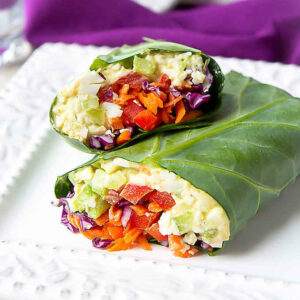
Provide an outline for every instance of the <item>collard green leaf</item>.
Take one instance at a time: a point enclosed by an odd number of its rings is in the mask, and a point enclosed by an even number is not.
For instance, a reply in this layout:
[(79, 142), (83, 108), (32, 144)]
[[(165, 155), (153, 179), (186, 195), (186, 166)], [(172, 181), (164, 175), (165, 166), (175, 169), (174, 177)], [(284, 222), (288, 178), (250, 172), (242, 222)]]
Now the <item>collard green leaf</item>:
[[(200, 50), (183, 45), (169, 42), (149, 39), (145, 38), (147, 42), (132, 46), (125, 45), (117, 49), (106, 55), (101, 55), (96, 58), (90, 67), (90, 70), (97, 70), (110, 64), (120, 62), (130, 69), (132, 66), (132, 62), (135, 55), (141, 55), (151, 51), (185, 52), (199, 53), (203, 57), (204, 61), (209, 60), (208, 67), (214, 78), (213, 82), (210, 88), (209, 92), (212, 97), (210, 102), (202, 106), (204, 114), (197, 118), (183, 123), (175, 124), (170, 124), (158, 127), (149, 131), (144, 131), (140, 128), (138, 133), (129, 142), (104, 152), (111, 152), (128, 146), (145, 137), (160, 132), (200, 127), (207, 126), (210, 122), (207, 120), (213, 115), (214, 115), (221, 105), (221, 94), (224, 84), (224, 76), (219, 66), (215, 60), (201, 52)], [(55, 97), (50, 109), (50, 121), (55, 131), (59, 134), (72, 146), (81, 151), (96, 154), (102, 154), (103, 150), (94, 149), (76, 139), (72, 138), (56, 129), (53, 118), (52, 110), (56, 102), (56, 98)]]
[(191, 129), (178, 132), (158, 134), (130, 147), (104, 154), (104, 159), (119, 157), (132, 161), (166, 168), (190, 182), (196, 187), (205, 191), (215, 198), (224, 208), (230, 220), (231, 228), (231, 238), (244, 227), (248, 220), (254, 216), (261, 207), (279, 195), (281, 191), (299, 175), (300, 171), (300, 99), (292, 97), (284, 91), (275, 87), (261, 83), (235, 72), (230, 72), (226, 77), (223, 98), (223, 106), (215, 117), (211, 125), (203, 128)]

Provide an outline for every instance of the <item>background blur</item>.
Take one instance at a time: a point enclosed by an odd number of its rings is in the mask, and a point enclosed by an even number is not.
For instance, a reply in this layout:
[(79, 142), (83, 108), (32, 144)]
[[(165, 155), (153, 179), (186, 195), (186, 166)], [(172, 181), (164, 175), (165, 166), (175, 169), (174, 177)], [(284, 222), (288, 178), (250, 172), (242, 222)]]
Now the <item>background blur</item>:
[(198, 48), (210, 55), (214, 55), (262, 60), (296, 64), (300, 65), (300, 0), (294, 0), (123, 0), (112, 0), (106, 1), (92, 0), (86, 1), (74, 0), (0, 0), (0, 88), (12, 76), (28, 56), (34, 48), (38, 47), (44, 43), (51, 42), (77, 43), (85, 45), (91, 44), (96, 45), (119, 46), (123, 44), (135, 44), (141, 42), (143, 37), (168, 40), (185, 44)]

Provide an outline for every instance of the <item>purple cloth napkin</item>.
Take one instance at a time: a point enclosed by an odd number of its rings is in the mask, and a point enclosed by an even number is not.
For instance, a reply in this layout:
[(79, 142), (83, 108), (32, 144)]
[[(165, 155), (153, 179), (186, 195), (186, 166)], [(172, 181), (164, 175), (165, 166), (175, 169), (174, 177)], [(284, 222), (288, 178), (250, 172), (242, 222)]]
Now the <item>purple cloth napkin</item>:
[(250, 0), (224, 5), (201, 5), (190, 8), (179, 9), (163, 14), (156, 14), (128, 0), (110, 0), (106, 1), (94, 0), (25, 0), (26, 24), (25, 33), (26, 37), (33, 45), (37, 46), (45, 42), (59, 42), (119, 46), (125, 43), (130, 44), (140, 43), (143, 36), (147, 37), (183, 43), (200, 49), (210, 55), (217, 55), (273, 61), (280, 61), (286, 63), (300, 64), (300, 0)]

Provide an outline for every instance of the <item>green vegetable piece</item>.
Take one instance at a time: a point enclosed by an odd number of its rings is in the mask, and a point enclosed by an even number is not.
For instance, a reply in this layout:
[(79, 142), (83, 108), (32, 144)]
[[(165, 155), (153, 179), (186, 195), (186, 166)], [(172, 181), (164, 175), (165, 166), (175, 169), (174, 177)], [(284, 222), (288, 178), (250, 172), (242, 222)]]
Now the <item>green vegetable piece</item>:
[(97, 96), (91, 95), (85, 95), (80, 98), (81, 102), (81, 106), (83, 110), (93, 109), (95, 108), (99, 108), (99, 100)]
[(96, 58), (93, 62), (91, 66), (90, 67), (91, 70), (96, 70), (100, 69), (100, 70), (108, 65), (108, 64), (110, 64), (105, 61), (100, 59), (101, 58)]
[(192, 211), (186, 211), (184, 214), (174, 217), (173, 218), (178, 228), (179, 232), (180, 235), (186, 233), (190, 230), (190, 225), (192, 225), (193, 224), (194, 216)]
[(91, 108), (86, 111), (87, 116), (90, 121), (96, 124), (101, 126), (102, 125), (105, 123), (105, 110), (101, 108)]
[(94, 171), (92, 167), (90, 166), (88, 166), (88, 167), (71, 172), (70, 172), (68, 176), (73, 185), (84, 182), (90, 182), (92, 179), (94, 175)]
[(113, 189), (117, 190), (121, 187), (126, 184), (127, 180), (127, 178), (119, 171), (116, 172), (111, 174), (108, 174), (100, 169), (96, 170), (96, 171), (93, 179), (91, 185), (94, 192), (100, 195), (105, 195), (107, 189)]
[(204, 231), (201, 235), (204, 239), (210, 239), (215, 238), (213, 237), (217, 234), (218, 230), (213, 228), (212, 229), (208, 229)]
[(103, 200), (101, 197), (98, 197), (96, 201), (96, 205), (93, 209), (93, 207), (88, 207), (87, 209), (87, 213), (90, 218), (96, 219), (109, 209), (110, 205), (107, 201)]
[(138, 57), (140, 56), (135, 56), (134, 58), (133, 65), (133, 69), (137, 72), (147, 76), (151, 76), (155, 71), (156, 68), (155, 63), (143, 58)]
[(86, 212), (90, 218), (97, 218), (102, 214), (108, 209), (110, 205), (98, 195), (92, 191), (92, 189), (90, 185), (85, 185), (78, 195), (75, 195), (75, 198), (70, 201), (70, 207), (72, 211)]

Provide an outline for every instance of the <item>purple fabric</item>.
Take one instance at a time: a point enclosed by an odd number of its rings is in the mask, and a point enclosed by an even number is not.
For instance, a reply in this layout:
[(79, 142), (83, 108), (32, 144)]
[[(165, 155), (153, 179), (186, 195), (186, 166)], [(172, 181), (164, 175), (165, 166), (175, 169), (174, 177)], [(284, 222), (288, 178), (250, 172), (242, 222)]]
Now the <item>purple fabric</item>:
[(201, 5), (190, 8), (181, 8), (161, 15), (152, 12), (128, 0), (111, 0), (107, 1), (93, 0), (84, 1), (80, 0), (25, 0), (25, 7), (27, 19), (25, 31), (26, 37), (33, 45), (37, 46), (45, 42), (59, 42), (116, 46), (139, 43), (143, 36), (182, 43), (198, 48), (210, 55), (219, 55), (291, 63), (300, 64), (300, 0), (250, 0), (224, 5)]
[(0, 0), (0, 10), (10, 8), (16, 3), (16, 0)]

